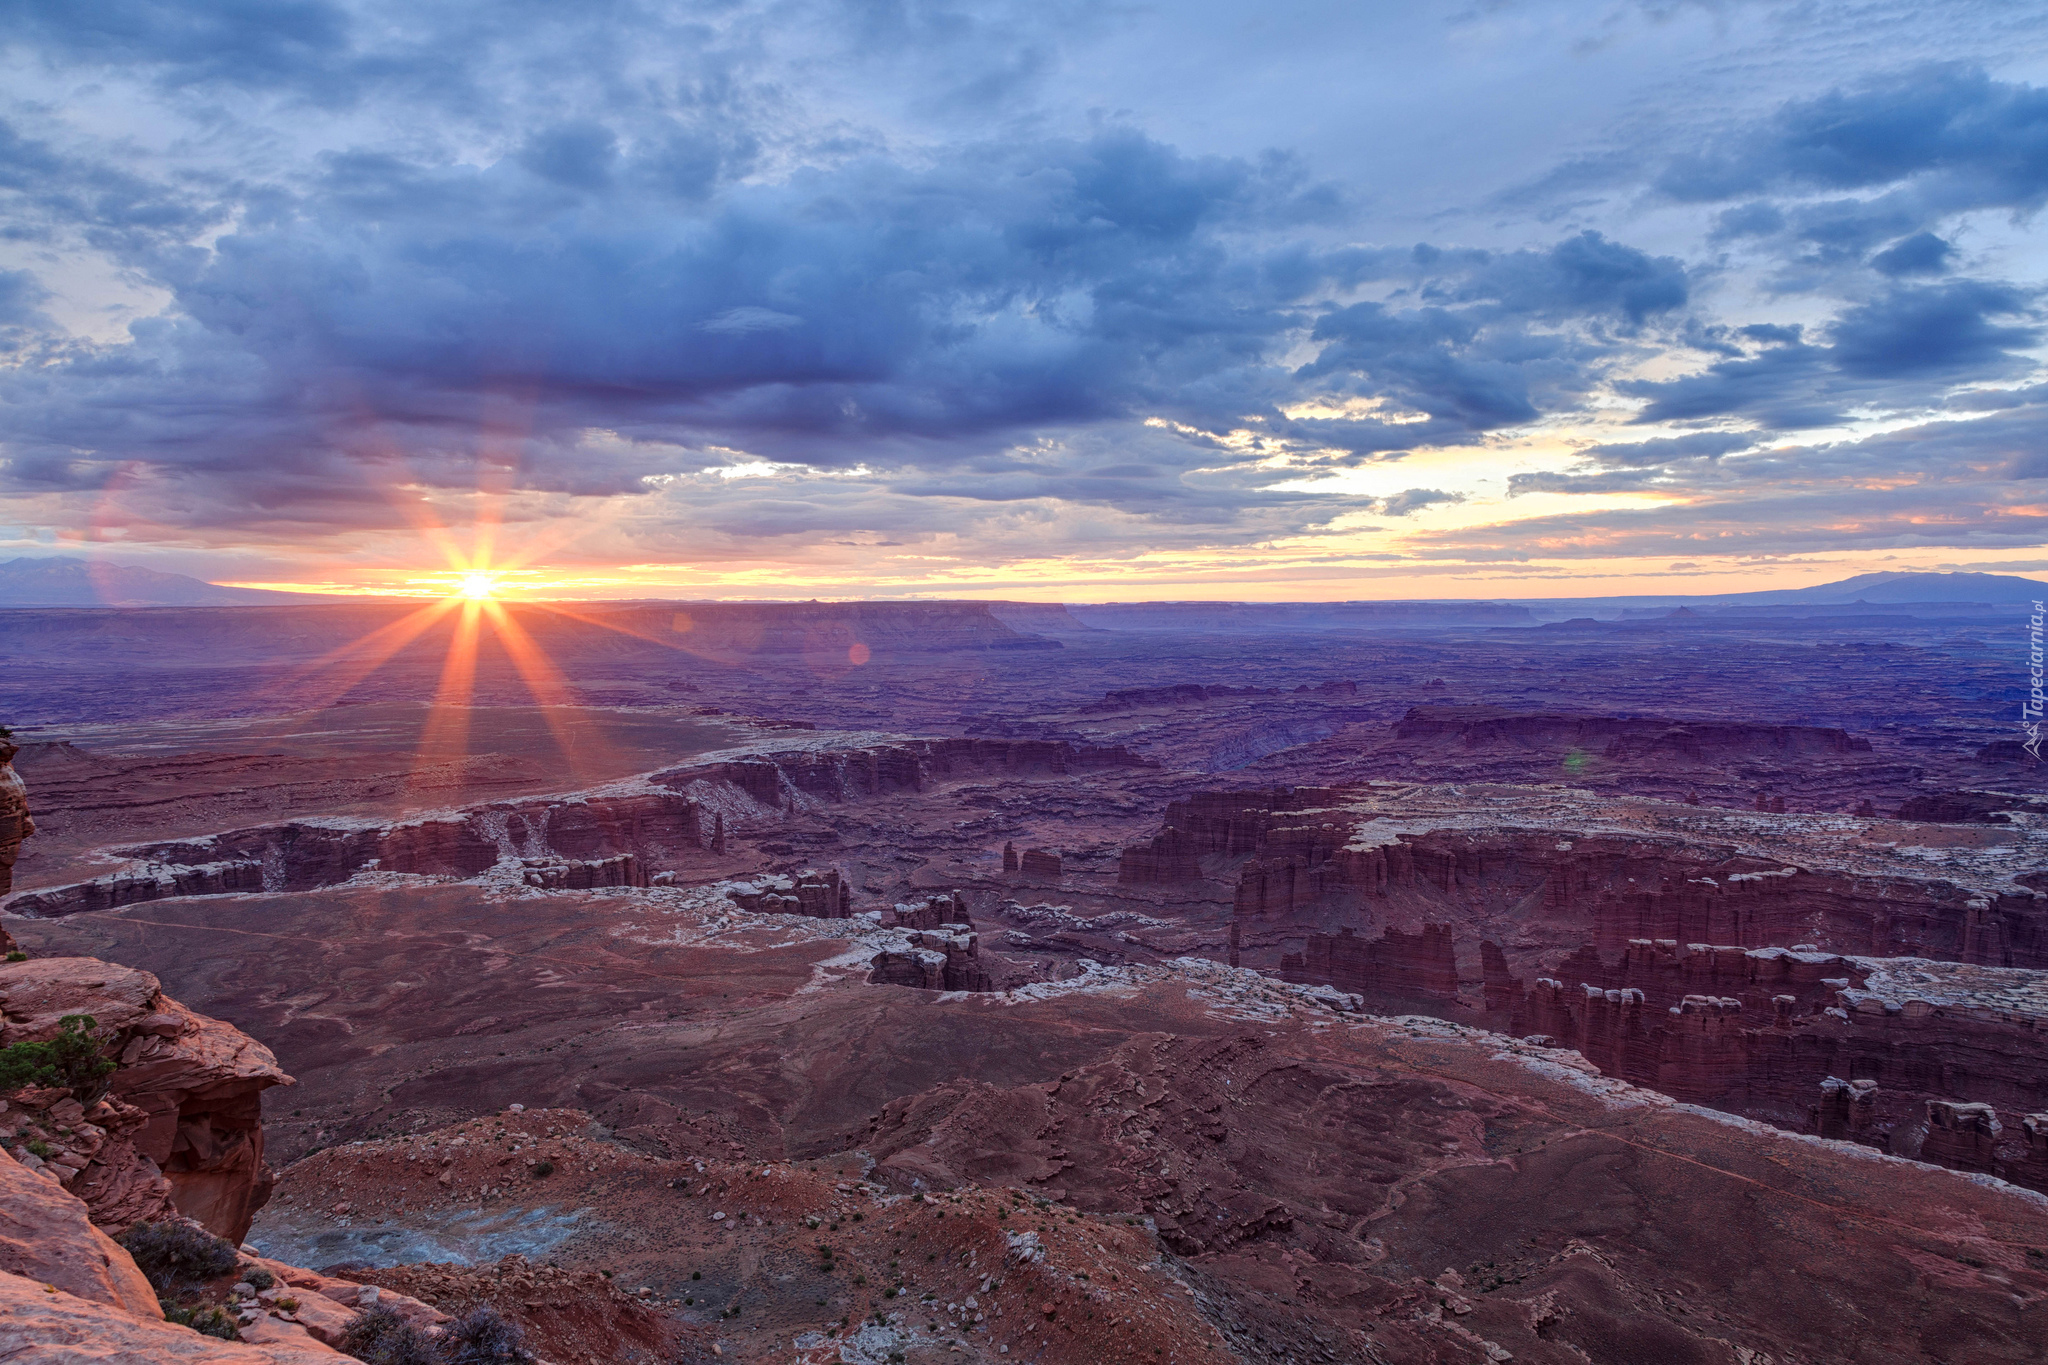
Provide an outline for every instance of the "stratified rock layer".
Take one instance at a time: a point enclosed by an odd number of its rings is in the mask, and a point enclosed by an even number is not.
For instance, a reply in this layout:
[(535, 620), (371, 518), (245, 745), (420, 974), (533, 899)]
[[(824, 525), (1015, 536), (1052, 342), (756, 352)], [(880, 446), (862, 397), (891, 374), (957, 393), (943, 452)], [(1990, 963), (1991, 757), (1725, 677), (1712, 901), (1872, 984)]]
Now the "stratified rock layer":
[(25, 785), (11, 761), (20, 751), (18, 746), (6, 738), (0, 738), (0, 896), (6, 896), (12, 888), (13, 871), (23, 841), (35, 833)]
[(275, 1179), (264, 1163), (260, 1092), (290, 1081), (268, 1049), (230, 1026), (191, 1011), (163, 994), (156, 976), (96, 959), (73, 957), (0, 964), (0, 1006), (6, 1020), (0, 1043), (48, 1040), (66, 1015), (91, 1015), (118, 1061), (108, 1100), (88, 1114), (68, 1097), (45, 1105), (17, 1096), (13, 1108), (48, 1119), (38, 1127), (63, 1145), (48, 1162), (92, 1210), (96, 1223), (116, 1229), (162, 1215), (165, 1194), (178, 1212), (239, 1243)]

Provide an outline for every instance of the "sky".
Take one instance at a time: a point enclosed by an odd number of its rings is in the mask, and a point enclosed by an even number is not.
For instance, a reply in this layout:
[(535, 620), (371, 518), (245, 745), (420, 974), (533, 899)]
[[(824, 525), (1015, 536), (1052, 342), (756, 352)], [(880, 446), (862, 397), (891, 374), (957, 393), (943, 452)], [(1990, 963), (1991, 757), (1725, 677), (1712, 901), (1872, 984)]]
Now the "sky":
[(1644, 0), (1131, 4), (1113, 0), (454, 4), (417, 0), (0, 0), (0, 555), (78, 554), (246, 585), (429, 593), (482, 570), (508, 595), (1331, 599), (1709, 593), (1817, 583), (1880, 569), (2048, 572), (2048, 2)]

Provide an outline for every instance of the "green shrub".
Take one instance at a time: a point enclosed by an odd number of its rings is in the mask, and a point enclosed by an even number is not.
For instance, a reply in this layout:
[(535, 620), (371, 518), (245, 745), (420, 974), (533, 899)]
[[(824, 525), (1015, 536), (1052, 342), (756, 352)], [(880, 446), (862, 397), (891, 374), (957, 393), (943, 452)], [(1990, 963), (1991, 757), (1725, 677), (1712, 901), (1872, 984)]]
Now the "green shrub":
[(220, 1308), (207, 1306), (183, 1308), (170, 1304), (163, 1304), (166, 1320), (177, 1325), (184, 1325), (203, 1335), (229, 1341), (240, 1341), (236, 1320)]
[(69, 1015), (61, 1018), (59, 1035), (47, 1042), (22, 1042), (0, 1050), (0, 1091), (11, 1091), (30, 1086), (62, 1086), (70, 1089), (81, 1105), (89, 1107), (104, 1096), (117, 1063), (103, 1055), (108, 1040), (96, 1033), (97, 1021), (92, 1015)]
[(7, 953), (5, 960), (10, 963), (19, 962), (29, 960), (29, 955), (24, 951), (18, 950), (14, 950)]
[(239, 1263), (235, 1245), (185, 1223), (143, 1223), (133, 1226), (118, 1239), (159, 1294), (174, 1293), (188, 1286), (214, 1280), (235, 1270)]
[(259, 1292), (271, 1288), (275, 1283), (275, 1277), (268, 1271), (256, 1266), (243, 1267), (242, 1279)]

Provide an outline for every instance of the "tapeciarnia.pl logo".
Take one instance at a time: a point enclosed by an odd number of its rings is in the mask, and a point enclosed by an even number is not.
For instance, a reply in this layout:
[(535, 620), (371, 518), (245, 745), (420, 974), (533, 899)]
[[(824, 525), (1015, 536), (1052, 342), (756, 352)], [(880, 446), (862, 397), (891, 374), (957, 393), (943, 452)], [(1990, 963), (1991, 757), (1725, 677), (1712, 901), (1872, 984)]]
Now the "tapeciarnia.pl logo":
[(2048, 694), (2044, 694), (2044, 659), (2043, 636), (2044, 617), (2048, 612), (2042, 600), (2033, 600), (2029, 626), (2029, 665), (2031, 685), (2029, 697), (2023, 705), (2022, 720), (2027, 737), (2022, 747), (2038, 762), (2041, 756), (2043, 704), (2048, 701)]

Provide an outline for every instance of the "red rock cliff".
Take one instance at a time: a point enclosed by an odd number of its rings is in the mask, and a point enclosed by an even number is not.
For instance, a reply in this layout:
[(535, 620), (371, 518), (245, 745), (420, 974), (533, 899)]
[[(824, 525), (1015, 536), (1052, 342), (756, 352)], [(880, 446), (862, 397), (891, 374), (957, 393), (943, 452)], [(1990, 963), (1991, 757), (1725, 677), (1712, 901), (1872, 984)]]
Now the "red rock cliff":
[(37, 1133), (55, 1149), (47, 1161), (25, 1155), (24, 1163), (54, 1168), (64, 1186), (84, 1200), (98, 1224), (118, 1230), (134, 1222), (163, 1217), (169, 1206), (239, 1244), (275, 1181), (264, 1161), (260, 1095), (269, 1086), (292, 1083), (268, 1049), (229, 1025), (201, 1016), (165, 996), (152, 974), (89, 958), (56, 958), (0, 965), (0, 1044), (48, 1040), (64, 1015), (93, 1015), (119, 1063), (107, 1099), (88, 1112), (63, 1090), (20, 1092), (10, 1098), (6, 1119), (18, 1131)]
[(35, 833), (35, 825), (30, 815), (25, 784), (12, 766), (12, 760), (20, 748), (8, 740), (0, 737), (0, 896), (8, 895), (12, 886), (12, 868), (17, 860), (22, 842)]

